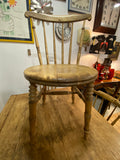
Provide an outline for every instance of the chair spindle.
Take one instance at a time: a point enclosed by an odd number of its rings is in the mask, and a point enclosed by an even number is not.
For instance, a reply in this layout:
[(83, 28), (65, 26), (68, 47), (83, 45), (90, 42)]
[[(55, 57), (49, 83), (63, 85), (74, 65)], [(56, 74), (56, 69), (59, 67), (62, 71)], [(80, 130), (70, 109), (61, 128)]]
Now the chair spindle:
[(33, 33), (34, 35), (35, 43), (37, 51), (39, 62), (41, 65), (43, 64), (41, 54), (38, 40), (35, 28), (33, 21), (32, 22)]
[(116, 105), (110, 114), (107, 119), (107, 121), (110, 119), (117, 107)]
[(53, 24), (53, 41), (54, 53), (54, 63), (57, 64), (56, 59), (56, 48), (55, 35), (55, 31), (54, 22)]
[(44, 38), (45, 48), (46, 56), (47, 64), (49, 64), (48, 51), (47, 43), (46, 34), (44, 21), (42, 21), (43, 26)]
[(80, 41), (78, 53), (77, 58), (77, 63), (75, 64), (79, 64), (81, 53), (83, 41), (84, 32), (85, 28), (85, 20), (83, 23), (82, 31), (81, 32)]
[(99, 113), (101, 109), (104, 101), (104, 99), (102, 99), (100, 105), (98, 109), (98, 111)]
[(68, 64), (72, 63), (71, 62), (71, 57), (72, 47), (72, 43), (73, 31), (73, 24), (72, 22), (71, 33), (70, 43), (69, 50), (69, 55)]
[(62, 53), (62, 62), (60, 63), (64, 64), (64, 23), (62, 23), (62, 51), (61, 49)]

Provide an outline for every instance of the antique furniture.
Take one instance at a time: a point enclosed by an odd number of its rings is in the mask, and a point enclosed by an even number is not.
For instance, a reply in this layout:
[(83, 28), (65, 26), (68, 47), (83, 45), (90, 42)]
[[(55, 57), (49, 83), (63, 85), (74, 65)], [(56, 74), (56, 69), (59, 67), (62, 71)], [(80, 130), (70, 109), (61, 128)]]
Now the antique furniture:
[[(110, 105), (113, 105), (113, 109), (109, 115), (107, 117), (107, 122), (109, 120), (115, 111), (117, 107), (120, 108), (120, 100), (119, 102), (120, 98), (120, 95), (116, 98), (112, 96), (107, 93), (104, 92), (100, 90), (97, 91), (95, 89), (94, 92), (96, 96), (94, 101), (93, 106), (94, 108), (96, 105), (96, 103), (98, 104), (97, 109), (98, 107), (98, 111), (99, 113), (103, 104), (104, 100), (108, 100), (107, 101), (110, 107)], [(117, 118), (112, 121), (114, 122), (111, 122), (111, 125), (113, 125), (120, 119), (120, 115), (119, 114)], [(97, 100), (98, 98), (100, 102), (101, 100), (101, 102), (97, 103)]]
[[(71, 104), (71, 95), (63, 96), (54, 96), (48, 95), (46, 99), (46, 103), (42, 104), (41, 100), (37, 105), (37, 112), (36, 135), (35, 156), (34, 160), (120, 160), (120, 133), (115, 130), (114, 128), (117, 123), (113, 127), (92, 107), (92, 113), (90, 129), (90, 133), (87, 141), (83, 141), (83, 128), (84, 120), (83, 122), (84, 112), (84, 108), (85, 106), (82, 100), (76, 95), (75, 96), (76, 100), (74, 104)], [(9, 99), (7, 103), (0, 114), (0, 160), (31, 160), (31, 154), (29, 142), (30, 142), (29, 135), (29, 122), (28, 118), (29, 114), (28, 94), (21, 94), (19, 95), (12, 95)]]
[[(85, 20), (90, 20), (91, 16), (92, 15), (86, 14), (82, 14), (62, 16), (57, 16), (41, 14), (36, 13), (29, 11), (24, 14), (28, 18), (40, 20), (43, 28), (43, 32), (44, 38), (41, 39), (44, 40), (45, 44), (46, 60), (47, 64), (43, 64), (41, 51), (39, 45), (37, 35), (34, 24), (33, 25), (33, 29), (35, 41), (36, 46), (40, 65), (30, 67), (25, 70), (24, 73), (25, 78), (30, 82), (29, 99), (29, 107), (30, 131), (31, 143), (34, 143), (35, 132), (36, 110), (36, 106), (38, 101), (41, 97), (43, 94), (43, 100), (45, 103), (45, 95), (48, 94), (54, 94), (52, 95), (58, 94), (60, 95), (72, 93), (72, 100), (74, 103), (74, 94), (77, 94), (76, 93), (81, 97), (82, 97), (85, 102), (86, 106), (85, 107), (85, 117), (84, 132), (84, 136), (86, 139), (88, 134), (89, 128), (89, 126), (91, 115), (92, 98), (93, 90), (94, 85), (93, 84), (97, 76), (97, 72), (95, 69), (85, 66), (79, 65), (80, 55), (81, 54), (82, 42), (83, 33), (84, 33)], [(71, 64), (72, 41), (73, 33), (73, 24), (74, 22), (78, 22), (80, 21), (84, 21), (83, 24), (83, 31), (81, 35), (81, 43), (80, 43), (77, 57), (76, 64)], [(64, 23), (72, 23), (71, 35), (69, 53), (68, 60), (68, 64), (64, 64), (64, 52), (66, 58), (68, 54), (64, 50)], [(55, 23), (62, 23), (62, 27), (61, 56), (61, 64), (58, 64), (57, 60), (56, 47), (55, 29), (54, 28)], [(47, 37), (49, 38), (51, 43), (51, 48), (52, 46), (52, 39), (53, 41), (54, 64), (50, 64), (49, 57), (49, 47), (47, 42), (47, 38), (46, 29), (49, 26), (52, 30), (48, 32), (53, 32), (53, 37)], [(50, 90), (46, 90), (46, 86), (65, 87), (72, 87), (72, 91), (71, 92), (65, 91), (61, 92), (57, 92)], [(87, 85), (86, 91), (86, 95), (82, 95), (77, 87), (78, 85), (81, 86)], [(39, 94), (37, 96), (37, 85), (43, 85), (43, 86)], [(49, 22), (49, 24), (46, 28), (46, 26), (45, 22)], [(40, 44), (44, 44), (41, 41)], [(42, 35), (42, 29), (41, 31), (40, 29), (41, 33)]]
[[(96, 90), (101, 90), (109, 94), (113, 97), (117, 97), (116, 98), (119, 96), (120, 84), (120, 79), (116, 78), (111, 78), (113, 79), (98, 81), (97, 79), (94, 84), (95, 85), (94, 88)], [(109, 103), (106, 99), (105, 101), (101, 107), (101, 109), (100, 113), (104, 116), (107, 109), (109, 105)]]

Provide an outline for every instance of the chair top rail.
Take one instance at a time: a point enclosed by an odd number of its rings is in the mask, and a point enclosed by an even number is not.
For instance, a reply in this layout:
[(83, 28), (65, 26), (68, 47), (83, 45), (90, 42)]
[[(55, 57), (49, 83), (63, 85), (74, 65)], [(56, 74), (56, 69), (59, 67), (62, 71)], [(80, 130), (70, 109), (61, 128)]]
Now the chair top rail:
[(65, 15), (61, 16), (55, 15), (57, 16), (53, 15), (43, 14), (39, 13), (35, 13), (31, 11), (27, 11), (26, 13), (25, 11), (25, 17), (29, 18), (33, 18), (38, 20), (42, 20), (48, 22), (64, 23), (76, 22), (78, 21), (91, 20), (91, 14), (79, 14)]
[(94, 90), (94, 93), (97, 94), (97, 95), (102, 97), (102, 98), (107, 100), (120, 108), (120, 101), (119, 100), (104, 92), (99, 90), (99, 91)]

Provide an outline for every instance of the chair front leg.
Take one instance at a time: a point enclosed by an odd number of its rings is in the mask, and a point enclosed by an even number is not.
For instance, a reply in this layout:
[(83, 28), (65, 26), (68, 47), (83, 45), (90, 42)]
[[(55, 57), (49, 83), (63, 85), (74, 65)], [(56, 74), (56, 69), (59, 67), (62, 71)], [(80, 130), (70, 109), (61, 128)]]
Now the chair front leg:
[(84, 138), (87, 139), (89, 131), (89, 128), (91, 116), (91, 112), (93, 99), (93, 91), (94, 87), (93, 83), (91, 83), (87, 85), (85, 97), (85, 107), (84, 120), (85, 120), (84, 125)]
[(46, 86), (43, 86), (44, 90), (43, 95), (43, 104), (45, 104), (46, 96)]
[(30, 132), (30, 141), (32, 146), (33, 146), (35, 137), (35, 130), (36, 116), (36, 112), (37, 98), (37, 86), (36, 85), (31, 83), (29, 89), (29, 118)]
[[(74, 94), (72, 93), (72, 104), (74, 104), (75, 98)], [(74, 91), (74, 87), (72, 85), (71, 90), (73, 92)]]

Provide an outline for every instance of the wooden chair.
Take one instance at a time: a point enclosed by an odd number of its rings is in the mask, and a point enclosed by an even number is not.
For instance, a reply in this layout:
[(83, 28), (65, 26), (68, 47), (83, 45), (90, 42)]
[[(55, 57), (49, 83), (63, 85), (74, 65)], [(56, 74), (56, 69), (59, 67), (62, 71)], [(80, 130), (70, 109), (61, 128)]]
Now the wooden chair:
[[(36, 47), (40, 65), (30, 67), (25, 70), (24, 73), (25, 78), (30, 82), (29, 99), (29, 109), (30, 133), (31, 143), (33, 142), (33, 138), (35, 135), (35, 130), (36, 110), (36, 106), (38, 101), (41, 97), (43, 94), (43, 98), (45, 102), (45, 95), (51, 94), (53, 95), (57, 94), (61, 95), (66, 94), (72, 94), (72, 99), (74, 103), (74, 94), (78, 94), (85, 102), (85, 112), (84, 137), (87, 138), (88, 133), (91, 114), (92, 99), (93, 89), (94, 85), (93, 84), (98, 74), (96, 70), (87, 66), (79, 65), (80, 55), (81, 55), (82, 41), (85, 25), (85, 20), (89, 20), (91, 19), (91, 15), (87, 14), (76, 14), (64, 16), (58, 16), (42, 14), (38, 14), (30, 11), (28, 11), (24, 14), (27, 18), (31, 18), (33, 23), (33, 19), (39, 20), (42, 22), (43, 32), (44, 38), (43, 39), (45, 47), (46, 57), (47, 64), (43, 64), (42, 56), (39, 45), (36, 30), (34, 24), (33, 25), (33, 30), (35, 42)], [(76, 63), (77, 64), (71, 64), (72, 41), (73, 35), (73, 24), (74, 22), (78, 22), (80, 21), (84, 21), (81, 36), (81, 41), (79, 47)], [(68, 64), (64, 64), (64, 23), (71, 23), (72, 26), (71, 31), (70, 45), (69, 49)], [(56, 48), (55, 27), (55, 23), (62, 23), (62, 30), (61, 51), (61, 64), (57, 64)], [(52, 29), (51, 31), (53, 35), (53, 46), (54, 64), (50, 64), (49, 59), (49, 51), (47, 41), (46, 27), (45, 23), (49, 21), (49, 25), (47, 26), (48, 28), (52, 22)], [(46, 86), (63, 87), (72, 87), (72, 90), (68, 92), (69, 91), (63, 92), (55, 92), (51, 90), (46, 90)], [(78, 86), (87, 86), (86, 90), (86, 94), (84, 95), (79, 91)], [(43, 85), (43, 86), (39, 94), (37, 94), (37, 85)], [(50, 36), (51, 40), (52, 42), (52, 38)], [(42, 44), (42, 42), (39, 43)]]
[[(110, 112), (106, 119), (108, 121), (109, 121), (115, 111), (117, 107), (120, 108), (120, 103), (119, 99), (120, 101), (120, 96), (116, 98), (115, 98), (107, 93), (104, 92), (100, 90), (97, 91), (95, 89), (94, 92), (96, 96), (93, 103), (93, 107), (98, 107), (95, 109), (97, 109), (99, 113), (101, 109), (101, 108), (104, 103), (104, 102), (106, 99), (109, 105), (110, 108), (110, 105), (114, 106), (111, 112), (111, 114)], [(113, 125), (120, 119), (120, 115), (118, 115), (111, 123), (111, 125)], [(96, 100), (100, 99), (99, 100), (99, 101)], [(96, 106), (97, 103), (98, 106)]]

